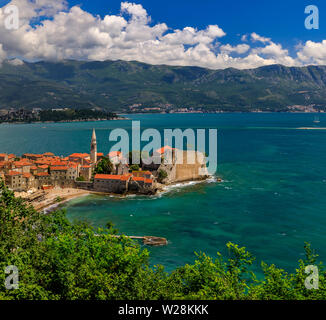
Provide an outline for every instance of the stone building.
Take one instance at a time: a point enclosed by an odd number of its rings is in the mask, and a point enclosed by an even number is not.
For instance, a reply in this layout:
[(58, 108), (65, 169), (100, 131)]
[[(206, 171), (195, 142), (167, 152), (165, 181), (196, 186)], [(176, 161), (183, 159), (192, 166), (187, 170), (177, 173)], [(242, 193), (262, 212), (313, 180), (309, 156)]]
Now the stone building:
[(69, 154), (68, 160), (71, 162), (75, 162), (80, 164), (81, 165), (89, 165), (90, 161), (89, 162), (90, 158), (89, 154), (85, 153), (74, 153), (70, 155)]
[(0, 161), (8, 161), (8, 159), (9, 159), (7, 154), (0, 154)]
[(60, 166), (56, 167), (50, 167), (50, 173), (51, 177), (53, 180), (57, 180), (66, 179), (67, 175), (68, 167), (63, 166)]
[(80, 171), (80, 165), (78, 164), (73, 163), (69, 163), (67, 172), (66, 177), (67, 180), (75, 180), (79, 177)]
[(96, 174), (94, 178), (94, 183), (93, 187), (95, 191), (113, 193), (124, 193), (124, 192), (128, 191), (128, 183), (130, 179), (131, 175), (116, 175), (100, 174)]
[(44, 185), (51, 185), (51, 177), (49, 173), (45, 172), (40, 172), (42, 173), (37, 173), (34, 175), (37, 182), (37, 187), (42, 187)]
[(87, 166), (81, 166), (80, 169), (80, 176), (84, 178), (86, 181), (90, 181), (92, 177), (92, 167), (89, 165), (85, 165)]
[(26, 189), (26, 180), (23, 175), (24, 174), (16, 171), (11, 171), (6, 174), (5, 175), (5, 182), (8, 187), (14, 191), (25, 191)]
[(171, 183), (188, 181), (197, 180), (203, 180), (209, 176), (206, 165), (206, 158), (203, 153), (192, 150), (186, 150), (172, 149), (172, 154), (168, 155), (170, 157), (168, 163), (162, 162), (157, 171), (158, 172), (161, 170), (167, 173), (167, 178), (163, 181), (166, 183)]

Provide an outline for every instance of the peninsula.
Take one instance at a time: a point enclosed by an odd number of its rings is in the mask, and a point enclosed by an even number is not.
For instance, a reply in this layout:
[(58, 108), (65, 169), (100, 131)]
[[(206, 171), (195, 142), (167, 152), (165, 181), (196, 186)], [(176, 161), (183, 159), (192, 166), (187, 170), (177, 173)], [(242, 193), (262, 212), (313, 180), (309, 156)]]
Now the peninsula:
[(90, 121), (95, 121), (114, 120), (125, 119), (118, 116), (117, 114), (103, 110), (94, 109), (83, 109), (63, 108), (47, 109), (43, 110), (40, 108), (34, 108), (30, 110), (23, 108), (16, 109), (14, 108), (0, 110), (0, 123), (19, 123), (52, 122), (67, 122)]
[[(0, 176), (8, 187), (15, 192), (16, 196), (21, 197), (33, 204), (36, 209), (40, 210), (57, 203), (91, 193), (106, 193), (124, 195), (130, 193), (149, 195), (154, 194), (168, 184), (197, 180), (205, 180), (209, 175), (207, 171), (205, 158), (204, 154), (193, 151), (187, 151), (165, 146), (154, 151), (152, 157), (157, 160), (150, 164), (133, 164), (130, 160), (134, 151), (125, 156), (121, 151), (113, 151), (105, 155), (97, 150), (97, 142), (96, 133), (93, 128), (90, 149), (90, 153), (73, 153), (66, 157), (60, 157), (50, 152), (39, 154), (24, 153), (20, 158), (13, 154), (0, 153)], [(168, 164), (163, 160), (170, 156), (172, 161)], [(195, 160), (188, 164), (189, 155)], [(181, 155), (183, 161), (178, 161)]]

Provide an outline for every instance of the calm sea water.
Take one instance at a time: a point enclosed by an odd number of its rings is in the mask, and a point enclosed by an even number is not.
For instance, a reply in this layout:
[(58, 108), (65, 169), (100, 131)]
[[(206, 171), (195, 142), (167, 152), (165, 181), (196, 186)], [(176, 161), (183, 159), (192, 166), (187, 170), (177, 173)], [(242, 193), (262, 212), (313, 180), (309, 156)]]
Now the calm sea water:
[[(66, 205), (69, 219), (73, 220), (80, 219), (86, 220), (95, 226), (103, 226), (111, 220), (121, 232), (128, 235), (151, 235), (165, 237), (169, 240), (168, 246), (151, 248), (151, 264), (162, 264), (169, 270), (181, 265), (195, 261), (194, 252), (204, 252), (215, 257), (217, 251), (227, 254), (225, 244), (230, 241), (246, 247), (256, 256), (258, 261), (273, 263), (292, 272), (303, 254), (304, 241), (310, 242), (320, 255), (321, 260), (326, 261), (326, 130), (296, 130), (300, 127), (314, 127), (314, 115), (308, 114), (188, 114), (186, 115), (132, 115), (132, 119), (141, 121), (142, 128), (219, 128), (218, 139), (219, 163), (216, 175), (224, 179), (223, 183), (211, 182), (173, 187), (167, 192), (159, 196), (148, 197), (136, 196), (124, 198), (101, 196), (91, 196), (73, 200)], [(40, 153), (50, 151), (60, 155), (67, 155), (73, 152), (88, 152), (92, 127), (96, 128), (97, 132), (99, 151), (108, 152), (110, 147), (108, 137), (111, 129), (119, 127), (130, 130), (131, 120), (119, 121), (54, 124), (0, 125), (0, 152), (7, 152), (19, 154), (26, 152)], [(326, 115), (321, 114), (319, 127), (326, 127)]]

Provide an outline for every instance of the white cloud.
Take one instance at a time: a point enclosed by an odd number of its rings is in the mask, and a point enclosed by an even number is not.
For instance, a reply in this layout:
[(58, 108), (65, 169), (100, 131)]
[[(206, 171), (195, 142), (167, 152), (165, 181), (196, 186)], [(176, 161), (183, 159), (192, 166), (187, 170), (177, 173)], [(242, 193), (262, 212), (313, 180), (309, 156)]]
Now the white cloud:
[(326, 40), (321, 41), (323, 42), (318, 42), (308, 41), (301, 47), (299, 52), (298, 53), (298, 57), (303, 63), (307, 64), (326, 65)]
[(269, 38), (263, 37), (254, 32), (251, 35), (251, 39), (253, 42), (257, 42), (268, 43), (272, 40)]
[(249, 45), (245, 44), (240, 44), (236, 46), (232, 46), (228, 44), (227, 45), (223, 45), (220, 47), (221, 51), (226, 53), (230, 53), (234, 52), (239, 54), (243, 54), (249, 51), (250, 47)]
[[(13, 58), (18, 57), (31, 60), (47, 60), (76, 59), (91, 60), (135, 60), (152, 64), (162, 64), (187, 66), (192, 65), (216, 69), (231, 67), (243, 69), (278, 63), (290, 66), (312, 63), (319, 64), (326, 64), (326, 40), (320, 43), (309, 41), (304, 45), (297, 48), (297, 56), (291, 57), (287, 49), (283, 48), (281, 44), (274, 43), (271, 38), (264, 37), (254, 32), (249, 35), (242, 36), (242, 43), (233, 45), (221, 42), (227, 33), (217, 25), (209, 25), (206, 29), (199, 30), (190, 26), (180, 29), (171, 29), (164, 23), (154, 23), (146, 10), (142, 5), (128, 2), (122, 2), (120, 12), (115, 15), (107, 15), (102, 18), (91, 14), (76, 6), (69, 9), (65, 0), (14, 0), (9, 4), (16, 4), (21, 12), (19, 29), (15, 31), (10, 31), (0, 28), (0, 62), (7, 57)], [(4, 24), (5, 15), (0, 12), (0, 25)]]

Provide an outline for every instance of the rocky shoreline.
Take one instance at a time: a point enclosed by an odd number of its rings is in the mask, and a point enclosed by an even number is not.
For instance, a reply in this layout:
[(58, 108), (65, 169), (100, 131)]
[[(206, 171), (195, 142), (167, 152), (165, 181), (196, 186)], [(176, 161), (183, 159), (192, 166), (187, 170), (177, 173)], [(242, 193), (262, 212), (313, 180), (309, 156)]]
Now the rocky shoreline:
[[(192, 183), (202, 183), (207, 181), (213, 177), (209, 176), (204, 179), (198, 179), (179, 182), (172, 183), (168, 184), (158, 184), (155, 193), (150, 194), (146, 195), (133, 192), (129, 192), (125, 194), (121, 194), (111, 193), (92, 191), (88, 191), (80, 189), (75, 189), (71, 188), (67, 189), (55, 189), (45, 193), (45, 198), (41, 201), (36, 201), (29, 203), (38, 211), (46, 211), (53, 206), (53, 210), (63, 204), (73, 199), (74, 199), (90, 195), (109, 196), (119, 197), (124, 198), (133, 195), (152, 196), (164, 193), (170, 188), (181, 185), (186, 186)], [(217, 182), (221, 181), (221, 179), (216, 179)], [(59, 202), (58, 197), (61, 197)]]

